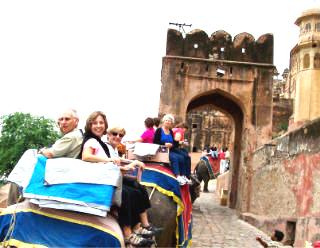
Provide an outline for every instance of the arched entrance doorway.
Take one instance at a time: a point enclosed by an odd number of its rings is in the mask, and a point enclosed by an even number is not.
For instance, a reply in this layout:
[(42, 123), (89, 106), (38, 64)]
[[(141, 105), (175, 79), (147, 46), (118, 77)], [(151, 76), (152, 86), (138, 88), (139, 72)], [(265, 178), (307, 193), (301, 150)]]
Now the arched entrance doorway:
[[(194, 97), (189, 103), (187, 107), (187, 120), (188, 118), (188, 113), (190, 113), (194, 110), (206, 105), (211, 105), (218, 110), (224, 113), (232, 119), (234, 129), (232, 133), (235, 137), (232, 137), (233, 143), (232, 142), (233, 147), (231, 148), (232, 152), (231, 182), (230, 185), (229, 206), (232, 208), (236, 208), (238, 187), (239, 175), (239, 170), (241, 155), (241, 146), (243, 126), (244, 116), (242, 108), (240, 106), (240, 102), (232, 96), (226, 92), (219, 90), (214, 90), (205, 94)], [(189, 141), (192, 143), (192, 140)], [(192, 128), (192, 122), (191, 125)]]

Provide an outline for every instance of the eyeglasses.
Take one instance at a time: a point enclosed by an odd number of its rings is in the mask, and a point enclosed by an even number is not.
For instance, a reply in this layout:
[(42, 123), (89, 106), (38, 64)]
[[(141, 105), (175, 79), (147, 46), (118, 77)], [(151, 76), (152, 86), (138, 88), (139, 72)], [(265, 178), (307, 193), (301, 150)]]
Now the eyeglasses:
[(124, 137), (124, 134), (119, 133), (115, 132), (111, 132), (112, 135), (115, 136), (119, 136), (120, 138)]
[(72, 119), (70, 117), (62, 117), (58, 119), (59, 122), (64, 121), (62, 120), (69, 121)]

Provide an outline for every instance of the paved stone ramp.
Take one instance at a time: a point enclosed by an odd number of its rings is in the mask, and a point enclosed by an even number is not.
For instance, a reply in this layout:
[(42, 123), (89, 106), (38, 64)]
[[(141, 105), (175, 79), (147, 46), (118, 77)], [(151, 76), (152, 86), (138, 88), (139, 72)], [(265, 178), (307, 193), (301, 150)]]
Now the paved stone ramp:
[(220, 206), (219, 200), (214, 192), (215, 188), (215, 180), (211, 180), (209, 183), (209, 193), (205, 193), (201, 192), (200, 198), (196, 200), (193, 206), (193, 232), (192, 247), (230, 248), (257, 248), (262, 247), (255, 239), (257, 235), (267, 238), (266, 234), (247, 223), (239, 219), (236, 213), (236, 211), (224, 206)]

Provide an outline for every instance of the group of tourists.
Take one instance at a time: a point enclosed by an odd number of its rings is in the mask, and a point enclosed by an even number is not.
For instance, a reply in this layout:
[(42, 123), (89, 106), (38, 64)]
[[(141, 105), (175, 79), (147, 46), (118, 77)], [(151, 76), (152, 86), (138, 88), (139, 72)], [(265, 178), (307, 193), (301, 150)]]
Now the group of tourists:
[(207, 156), (210, 156), (214, 159), (212, 160), (216, 160), (220, 167), (220, 174), (222, 174), (229, 170), (230, 168), (230, 157), (231, 155), (229, 149), (226, 147), (220, 148), (220, 144), (218, 147), (214, 146), (209, 147), (208, 145), (205, 149), (205, 152)]
[(188, 128), (185, 123), (179, 123), (174, 126), (174, 118), (172, 114), (167, 114), (163, 116), (161, 122), (159, 118), (153, 118), (149, 117), (144, 120), (146, 130), (142, 134), (139, 139), (136, 140), (136, 142), (148, 143), (152, 143), (162, 145), (168, 147), (169, 151), (170, 168), (175, 175), (180, 185), (191, 184), (190, 176), (191, 174), (191, 159), (187, 151), (184, 147), (187, 143), (183, 136)]
[[(137, 168), (143, 169), (145, 164), (137, 160), (129, 162), (120, 156), (118, 151), (118, 147), (126, 133), (125, 128), (117, 126), (109, 127), (105, 114), (100, 111), (96, 111), (90, 114), (86, 121), (84, 132), (78, 128), (79, 119), (76, 110), (70, 109), (61, 114), (58, 120), (58, 125), (63, 136), (58, 140), (49, 148), (43, 148), (38, 151), (48, 158), (66, 157), (73, 158), (78, 158), (88, 162), (103, 163), (107, 163), (111, 162), (118, 165), (123, 175)], [(148, 216), (146, 210), (151, 207), (147, 191), (140, 183), (130, 177), (122, 176), (121, 191), (116, 191), (114, 198), (120, 198), (116, 213), (120, 227), (121, 226), (126, 244), (137, 246), (148, 246), (154, 243), (153, 237), (159, 229), (151, 225), (148, 220)], [(159, 128), (160, 118), (148, 118), (144, 121), (146, 129), (137, 142), (153, 143), (166, 146), (170, 149), (169, 157), (172, 170), (181, 186), (190, 182), (191, 160), (187, 151), (183, 148), (185, 125), (181, 124), (173, 130), (174, 117), (169, 114), (163, 117), (161, 126)], [(105, 134), (107, 138), (106, 142), (102, 139)], [(117, 192), (120, 193), (117, 197)]]
[[(120, 143), (126, 132), (124, 128), (120, 127), (108, 127), (108, 123), (105, 114), (100, 111), (96, 111), (89, 115), (86, 121), (84, 133), (77, 128), (79, 119), (75, 110), (70, 109), (66, 111), (59, 117), (58, 122), (59, 127), (64, 136), (58, 140), (49, 148), (43, 148), (38, 152), (49, 158), (65, 157), (78, 158), (90, 162), (99, 162), (106, 163), (111, 162), (118, 165), (122, 172), (130, 171), (138, 167), (143, 168), (144, 164), (137, 160), (131, 162), (123, 165), (122, 160), (118, 153), (117, 147)], [(146, 210), (151, 207), (148, 194), (145, 188), (136, 181), (126, 177), (122, 177), (122, 185), (120, 200), (121, 203), (117, 210), (119, 226), (121, 226), (126, 244), (130, 244), (136, 246), (147, 246), (154, 243), (153, 237), (158, 229), (149, 224)], [(103, 135), (107, 135), (107, 142), (102, 141)]]

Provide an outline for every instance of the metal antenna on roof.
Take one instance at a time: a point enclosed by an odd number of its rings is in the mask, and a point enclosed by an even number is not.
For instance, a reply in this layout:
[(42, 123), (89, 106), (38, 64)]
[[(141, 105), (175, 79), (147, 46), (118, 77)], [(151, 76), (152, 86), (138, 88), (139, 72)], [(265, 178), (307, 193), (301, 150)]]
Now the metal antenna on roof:
[(186, 33), (184, 29), (184, 27), (191, 27), (192, 25), (193, 24), (188, 24), (182, 23), (184, 24), (179, 23), (175, 23), (169, 22), (169, 25), (174, 25), (179, 27), (179, 31), (183, 30), (182, 31), (184, 32), (185, 35)]

